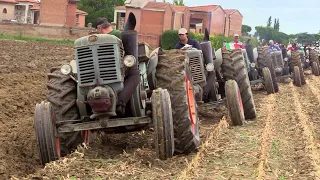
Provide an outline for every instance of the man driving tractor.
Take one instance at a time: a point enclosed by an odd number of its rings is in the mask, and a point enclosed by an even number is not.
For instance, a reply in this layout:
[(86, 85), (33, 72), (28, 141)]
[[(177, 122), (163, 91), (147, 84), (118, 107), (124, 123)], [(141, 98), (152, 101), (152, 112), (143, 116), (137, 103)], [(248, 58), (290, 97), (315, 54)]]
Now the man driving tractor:
[(199, 50), (201, 50), (200, 44), (195, 40), (189, 38), (187, 30), (185, 28), (181, 28), (180, 30), (179, 28), (179, 37), (180, 41), (176, 44), (175, 49), (179, 49), (183, 48), (186, 44), (191, 45), (195, 48)]
[(269, 51), (271, 52), (275, 50), (277, 51), (281, 51), (280, 47), (278, 45), (274, 44), (274, 41), (273, 40), (269, 40)]

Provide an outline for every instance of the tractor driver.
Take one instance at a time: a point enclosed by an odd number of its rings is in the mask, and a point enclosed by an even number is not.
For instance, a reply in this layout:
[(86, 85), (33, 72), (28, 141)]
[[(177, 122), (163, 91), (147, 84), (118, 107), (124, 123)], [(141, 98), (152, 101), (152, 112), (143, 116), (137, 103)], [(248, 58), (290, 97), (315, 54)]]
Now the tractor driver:
[(120, 39), (121, 39), (121, 32), (119, 30), (115, 30), (113, 29), (111, 23), (107, 21), (109, 20), (106, 18), (98, 18), (97, 23), (97, 27), (96, 25), (97, 31), (98, 33), (103, 34), (107, 34), (114, 35)]
[(245, 47), (245, 45), (239, 41), (239, 35), (238, 34), (234, 34), (233, 39), (234, 40), (230, 43), (233, 43), (237, 46), (239, 46), (239, 48), (244, 49)]
[[(118, 104), (120, 108), (119, 111), (124, 113), (124, 109), (126, 105), (131, 98), (136, 88), (140, 82), (140, 73), (138, 67), (139, 66), (132, 66), (126, 70), (126, 74), (125, 79), (124, 86), (123, 90), (118, 93), (118, 99), (117, 106)], [(98, 33), (104, 34), (108, 34), (113, 35), (121, 39), (121, 32), (118, 30), (114, 30), (111, 25), (112, 24), (108, 22), (107, 18), (99, 18), (97, 21), (97, 27)]]
[(191, 45), (192, 45), (194, 49), (195, 48), (199, 50), (201, 50), (200, 44), (199, 44), (197, 40), (194, 40), (189, 38), (187, 30), (185, 28), (181, 28), (180, 30), (179, 28), (179, 36), (180, 42), (176, 44), (175, 49), (179, 49), (183, 48), (186, 44)]
[(277, 51), (281, 51), (280, 47), (278, 45), (274, 44), (274, 42), (275, 41), (271, 40), (269, 42), (269, 51), (271, 52), (275, 50)]

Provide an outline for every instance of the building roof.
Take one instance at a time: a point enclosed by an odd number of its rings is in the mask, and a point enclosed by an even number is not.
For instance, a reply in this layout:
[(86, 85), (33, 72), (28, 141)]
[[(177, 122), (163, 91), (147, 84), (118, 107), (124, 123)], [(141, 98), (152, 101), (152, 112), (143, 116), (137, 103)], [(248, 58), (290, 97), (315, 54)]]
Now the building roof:
[(40, 4), (35, 4), (37, 5), (33, 5), (31, 9), (32, 10), (40, 10)]
[(15, 3), (13, 4), (17, 3), (16, 0), (0, 0), (0, 3), (3, 3), (1, 2), (6, 3)]
[(167, 2), (148, 2), (143, 8), (143, 9), (148, 10), (152, 10), (165, 11), (165, 9), (171, 4)]
[(116, 6), (115, 9), (126, 9), (126, 7), (124, 6)]
[(187, 8), (187, 6), (181, 6), (171, 5), (171, 8), (176, 12), (184, 12)]
[(239, 12), (239, 13), (242, 17), (242, 14), (236, 9), (224, 9), (224, 11), (225, 11), (227, 15), (231, 15), (235, 13), (235, 12)]
[(88, 13), (84, 11), (77, 9), (76, 12), (76, 14), (87, 15), (88, 15)]
[(205, 12), (210, 12), (214, 11), (218, 6), (219, 8), (219, 5), (207, 5), (205, 6), (197, 6), (189, 7), (190, 11), (194, 11)]

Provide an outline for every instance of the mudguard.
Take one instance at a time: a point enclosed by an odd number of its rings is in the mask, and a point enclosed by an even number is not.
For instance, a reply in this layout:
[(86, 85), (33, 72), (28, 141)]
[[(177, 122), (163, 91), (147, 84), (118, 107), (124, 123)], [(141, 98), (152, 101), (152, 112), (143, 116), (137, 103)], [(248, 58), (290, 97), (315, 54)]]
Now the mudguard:
[(222, 54), (222, 50), (220, 47), (215, 53), (216, 60), (215, 58), (214, 62), (214, 66), (215, 70), (219, 70), (221, 68), (222, 60), (223, 62)]
[(257, 62), (258, 54), (257, 48), (254, 48), (253, 51), (253, 56), (254, 62)]
[(152, 90), (156, 89), (156, 78), (155, 73), (156, 75), (156, 69), (158, 62), (158, 56), (163, 54), (164, 53), (161, 47), (159, 47), (157, 48), (151, 52), (150, 57), (150, 59), (147, 65), (147, 78), (150, 90)]

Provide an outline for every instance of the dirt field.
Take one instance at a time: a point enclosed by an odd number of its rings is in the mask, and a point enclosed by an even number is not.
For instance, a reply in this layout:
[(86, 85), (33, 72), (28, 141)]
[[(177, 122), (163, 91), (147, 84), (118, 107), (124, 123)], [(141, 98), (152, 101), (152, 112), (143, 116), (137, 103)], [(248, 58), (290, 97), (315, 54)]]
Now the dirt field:
[(291, 83), (280, 85), (280, 93), (273, 95), (267, 95), (263, 92), (255, 92), (254, 96), (258, 114), (257, 120), (248, 122), (244, 127), (229, 126), (224, 107), (211, 113), (201, 112), (201, 132), (202, 144), (199, 151), (186, 156), (180, 155), (166, 161), (157, 160), (153, 149), (152, 130), (124, 134), (110, 135), (101, 134), (93, 144), (86, 148), (79, 148), (77, 152), (68, 157), (47, 165), (45, 168), (41, 167), (36, 146), (33, 123), (33, 117), (35, 104), (45, 99), (45, 90), (46, 74), (49, 68), (73, 59), (73, 48), (68, 45), (59, 45), (52, 43), (41, 43), (0, 40), (0, 118), (1, 124), (0, 147), (0, 179), (16, 178), (73, 179), (120, 179), (241, 179), (320, 179), (320, 119), (318, 112), (320, 101), (320, 77), (307, 76), (307, 85), (301, 88), (294, 87)]

